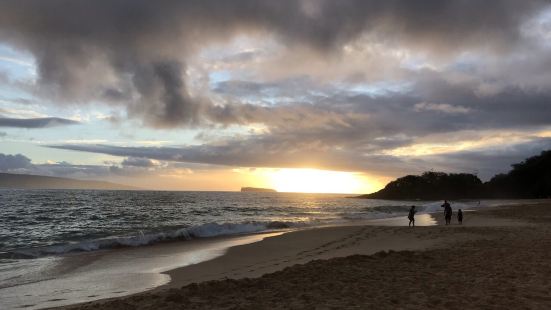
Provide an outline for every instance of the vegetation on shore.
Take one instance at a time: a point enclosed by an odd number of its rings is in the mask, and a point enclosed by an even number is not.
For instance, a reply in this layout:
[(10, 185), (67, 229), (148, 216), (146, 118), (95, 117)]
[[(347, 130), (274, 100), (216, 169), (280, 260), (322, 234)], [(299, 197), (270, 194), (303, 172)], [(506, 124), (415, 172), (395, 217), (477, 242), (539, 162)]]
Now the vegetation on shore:
[(551, 198), (551, 150), (544, 151), (539, 155), (531, 157), (520, 163), (512, 164), (512, 170), (505, 174), (498, 174), (484, 184), (475, 174), (461, 173), (425, 172), (421, 175), (408, 175), (397, 179), (391, 182), (378, 192), (359, 196), (359, 198), (382, 199), (402, 199), (413, 200), (417, 199), (426, 200), (455, 199), (507, 198), (514, 199)]

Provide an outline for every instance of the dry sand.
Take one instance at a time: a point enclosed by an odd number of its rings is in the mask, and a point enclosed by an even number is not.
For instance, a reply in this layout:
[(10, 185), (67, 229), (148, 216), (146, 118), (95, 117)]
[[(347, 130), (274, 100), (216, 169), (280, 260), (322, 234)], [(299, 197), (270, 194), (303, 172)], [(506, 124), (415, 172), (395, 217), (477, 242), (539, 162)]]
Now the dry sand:
[(465, 213), (464, 225), (455, 225), (410, 228), (373, 226), (349, 227), (333, 227), (294, 232), (266, 239), (260, 242), (231, 248), (226, 255), (206, 262), (170, 271), (171, 283), (154, 291), (126, 297), (77, 305), (66, 309), (356, 309), (375, 308), (424, 309), (429, 308), (444, 309), (551, 309), (551, 202), (541, 204), (497, 208)]

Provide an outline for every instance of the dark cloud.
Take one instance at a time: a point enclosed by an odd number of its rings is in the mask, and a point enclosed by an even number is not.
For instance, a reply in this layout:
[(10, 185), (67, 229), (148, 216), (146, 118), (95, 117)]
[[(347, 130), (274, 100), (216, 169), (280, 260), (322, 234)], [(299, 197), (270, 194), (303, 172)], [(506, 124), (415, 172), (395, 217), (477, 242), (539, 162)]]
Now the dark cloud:
[(0, 81), (1, 83), (6, 84), (10, 83), (10, 81), (8, 73), (2, 70), (0, 70)]
[(423, 160), (428, 163), (430, 163), (435, 170), (443, 170), (455, 172), (461, 172), (476, 173), (484, 180), (488, 180), (495, 175), (499, 173), (505, 173), (509, 171), (512, 164), (518, 163), (529, 157), (537, 155), (543, 150), (547, 150), (551, 149), (551, 138), (535, 138), (530, 141), (506, 145), (474, 151), (464, 151), (448, 154), (426, 156)]
[[(417, 116), (413, 119), (426, 124), (436, 124), (440, 122), (439, 126), (443, 131), (471, 128), (483, 129), (494, 128), (513, 128), (521, 126), (541, 126), (550, 125), (551, 111), (548, 107), (551, 100), (551, 83), (548, 88), (528, 89), (512, 84), (506, 85), (497, 92), (490, 95), (482, 95), (478, 92), (480, 85), (480, 81), (450, 82), (449, 76), (453, 72), (437, 72), (426, 70), (417, 74), (413, 78), (416, 82), (410, 94), (413, 98), (417, 98), (418, 102), (413, 106), (414, 110), (421, 103), (425, 103), (426, 107), (433, 105), (450, 108), (450, 112), (458, 111), (462, 113), (441, 113), (441, 111), (426, 109), (418, 110)], [(437, 130), (437, 126), (432, 128)]]
[(218, 121), (219, 110), (209, 100), (192, 93), (185, 77), (188, 59), (200, 48), (212, 42), (225, 41), (239, 34), (272, 34), (291, 50), (297, 46), (305, 46), (321, 55), (328, 55), (339, 51), (344, 44), (364, 36), (368, 42), (415, 48), (439, 56), (460, 53), (471, 48), (487, 48), (497, 52), (514, 47), (521, 40), (519, 26), (546, 5), (547, 1), (409, 1), (405, 0), (383, 1), (354, 0), (344, 1), (291, 1), (251, 0), (235, 1), (120, 0), (102, 1), (70, 0), (32, 1), (7, 0), (0, 3), (0, 40), (31, 52), (37, 59), (40, 90), (56, 100), (75, 102), (88, 102), (100, 98), (127, 105), (129, 116), (142, 118), (149, 124), (159, 127), (171, 127), (181, 125), (193, 125)]
[(169, 147), (124, 147), (105, 145), (58, 145), (49, 147), (69, 150), (107, 154), (115, 156), (126, 156), (178, 162), (245, 167), (265, 167), (298, 168), (309, 167), (349, 171), (359, 171), (388, 176), (398, 176), (432, 170), (451, 172), (457, 172), (478, 173), (483, 179), (488, 179), (497, 173), (506, 172), (512, 164), (551, 148), (551, 139), (534, 137), (530, 141), (482, 148), (470, 151), (451, 152), (435, 155), (411, 156), (400, 156), (367, 154), (339, 149), (323, 149), (316, 145), (304, 146), (298, 148), (288, 145), (270, 145), (268, 141), (243, 141), (225, 145), (209, 146)]
[(398, 158), (390, 156), (367, 156), (344, 150), (320, 150), (316, 144), (302, 146), (294, 148), (292, 143), (277, 145), (273, 144), (268, 140), (243, 141), (222, 145), (209, 146), (171, 147), (122, 147), (106, 145), (54, 145), (49, 147), (69, 150), (107, 154), (117, 156), (147, 158), (158, 160), (202, 164), (242, 167), (285, 167), (298, 168), (309, 167), (351, 171), (369, 171), (375, 173), (383, 173), (396, 174), (405, 170), (406, 163)]
[(235, 63), (240, 63), (249, 62), (256, 59), (257, 58), (262, 54), (262, 52), (254, 50), (255, 51), (249, 51), (239, 52), (233, 55), (226, 57), (220, 60), (224, 63), (232, 64)]
[[(533, 92), (514, 86), (507, 87), (492, 96), (480, 96), (472, 84), (454, 84), (447, 81), (446, 73), (424, 71), (415, 74), (412, 79), (418, 82), (409, 89), (399, 92), (388, 91), (381, 94), (368, 94), (329, 88), (310, 94), (308, 86), (312, 82), (305, 82), (304, 87), (296, 86), (295, 96), (288, 93), (294, 88), (278, 86), (273, 82), (266, 85), (252, 82), (242, 83), (223, 83), (224, 91), (231, 92), (236, 91), (246, 93), (243, 88), (250, 90), (248, 94), (264, 94), (268, 88), (277, 102), (289, 97), (299, 97), (304, 101), (270, 106), (247, 105), (243, 104), (218, 107), (210, 113), (220, 123), (237, 123), (241, 124), (258, 123), (266, 125), (271, 140), (288, 143), (302, 142), (306, 144), (314, 142), (329, 146), (353, 147), (358, 151), (364, 151), (369, 148), (373, 151), (378, 150), (371, 147), (388, 148), (392, 142), (396, 147), (406, 143), (411, 143), (413, 139), (437, 133), (448, 133), (465, 130), (520, 130), (551, 125), (551, 110), (548, 105), (551, 100), (551, 89)], [(431, 90), (427, 85), (435, 86)], [(301, 92), (301, 88), (308, 90)]]
[(31, 159), (22, 154), (11, 155), (0, 153), (0, 171), (5, 172), (42, 175), (50, 176), (69, 177), (105, 177), (109, 175), (109, 166), (93, 165), (76, 165), (66, 162), (61, 162), (45, 164), (35, 164), (31, 162)]
[[(150, 168), (157, 168), (161, 169), (166, 168), (159, 165), (147, 165), (147, 162), (153, 163), (150, 159), (140, 158), (131, 158), (124, 160), (121, 164), (113, 163), (105, 165), (88, 165), (74, 164), (64, 161), (62, 162), (39, 164), (32, 163), (31, 159), (22, 154), (11, 155), (0, 153), (0, 172), (4, 172), (62, 177), (83, 178), (81, 179), (101, 178), (105, 179), (114, 176), (124, 176), (128, 177), (155, 174), (156, 169), (151, 170)], [(178, 165), (173, 165), (178, 168)]]
[(20, 118), (8, 118), (0, 117), (0, 127), (4, 127), (27, 128), (44, 128), (49, 127), (71, 125), (80, 124), (80, 122), (68, 119), (61, 118), (55, 117), (33, 118), (28, 118), (24, 119)]
[[(154, 160), (245, 167), (316, 167), (339, 170), (362, 171), (395, 176), (432, 169), (468, 172), (476, 168), (485, 177), (502, 170), (510, 163), (549, 147), (549, 140), (531, 137), (528, 142), (507, 148), (451, 153), (429, 156), (389, 156), (394, 149), (430, 140), (432, 135), (441, 134), (446, 141), (461, 141), (463, 131), (507, 130), (521, 133), (551, 126), (551, 55), (548, 44), (542, 42), (549, 23), (534, 25), (534, 19), (549, 3), (545, 1), (500, 0), (496, 1), (323, 0), (283, 1), (261, 0), (224, 1), (74, 0), (8, 0), (0, 2), (0, 41), (32, 53), (38, 64), (37, 93), (57, 102), (83, 103), (101, 100), (125, 109), (129, 117), (140, 119), (153, 127), (201, 126), (218, 129), (233, 125), (255, 125), (248, 134), (209, 140), (205, 145), (179, 147), (121, 147), (106, 145), (59, 145), (55, 148), (108, 154), (127, 158), (122, 163), (104, 167), (61, 164), (46, 167), (57, 174), (70, 173), (128, 175), (155, 168)], [(273, 40), (282, 51), (274, 57), (267, 48), (239, 51), (229, 56), (223, 52), (215, 65), (244, 66), (259, 62), (255, 72), (212, 81), (208, 91), (198, 91), (190, 74), (202, 51), (215, 43), (228, 43), (242, 35)], [(77, 123), (70, 120), (56, 118), (26, 119), (0, 118), (0, 126), (34, 128)], [(262, 63), (264, 57), (273, 57), (273, 63)], [(342, 72), (334, 69), (346, 65)]]
[(73, 164), (66, 162), (57, 162), (59, 163), (45, 164), (34, 164), (32, 168), (25, 172), (34, 174), (52, 176), (62, 177), (87, 178), (102, 178), (110, 176), (110, 166), (94, 165), (81, 165)]
[(50, 146), (55, 148), (130, 157), (145, 158), (167, 161), (245, 167), (291, 167), (295, 168), (310, 167), (349, 171), (359, 171), (394, 176), (431, 170), (439, 170), (451, 172), (479, 172), (485, 179), (499, 172), (506, 171), (509, 165), (524, 158), (538, 153), (542, 150), (551, 148), (551, 139), (534, 137), (525, 142), (519, 142), (508, 145), (495, 145), (470, 151), (451, 152), (437, 155), (409, 156), (401, 156), (383, 155), (380, 151), (387, 147), (392, 148), (403, 145), (409, 145), (410, 138), (401, 136), (377, 139), (378, 145), (357, 147), (342, 147), (338, 144), (332, 146), (313, 141), (276, 140), (272, 134), (254, 139), (228, 141), (224, 144), (180, 147), (124, 147), (105, 145), (62, 145)]
[(124, 159), (121, 164), (121, 165), (125, 166), (138, 167), (143, 167), (147, 168), (154, 167), (156, 166), (155, 162), (150, 159), (146, 158), (129, 157), (129, 158)]
[(12, 155), (8, 154), (4, 154), (0, 153), (0, 172), (7, 172), (15, 170), (23, 169), (31, 167), (31, 160), (25, 156), (21, 154)]
[[(214, 92), (225, 96), (231, 96), (237, 98), (242, 101), (250, 100), (256, 102), (261, 102), (265, 105), (273, 105), (274, 102), (281, 103), (294, 103), (307, 101), (309, 103), (313, 103), (320, 99), (316, 94), (327, 93), (332, 86), (322, 83), (317, 82), (306, 76), (300, 76), (286, 79), (268, 82), (260, 82), (240, 80), (229, 80), (216, 83), (213, 89)], [(247, 107), (245, 104), (243, 107)]]

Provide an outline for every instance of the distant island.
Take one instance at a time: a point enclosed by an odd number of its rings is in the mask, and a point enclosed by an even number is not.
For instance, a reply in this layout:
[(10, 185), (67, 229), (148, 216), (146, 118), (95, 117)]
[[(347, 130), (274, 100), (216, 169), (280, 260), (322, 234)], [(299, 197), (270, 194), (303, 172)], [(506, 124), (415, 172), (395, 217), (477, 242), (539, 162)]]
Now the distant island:
[(267, 188), (263, 188), (249, 187), (242, 187), (241, 190), (241, 192), (277, 192), (276, 190)]
[(139, 188), (114, 183), (99, 181), (89, 181), (73, 179), (69, 178), (53, 177), (37, 175), (0, 173), (0, 188), (27, 189), (86, 189), (109, 190), (135, 190)]
[(432, 200), (455, 199), (538, 199), (551, 197), (551, 149), (537, 156), (531, 157), (520, 163), (512, 164), (512, 170), (506, 174), (498, 174), (484, 184), (475, 174), (459, 173), (425, 172), (421, 175), (408, 175), (397, 179), (389, 183), (381, 190), (374, 193), (362, 195), (355, 198), (403, 200)]

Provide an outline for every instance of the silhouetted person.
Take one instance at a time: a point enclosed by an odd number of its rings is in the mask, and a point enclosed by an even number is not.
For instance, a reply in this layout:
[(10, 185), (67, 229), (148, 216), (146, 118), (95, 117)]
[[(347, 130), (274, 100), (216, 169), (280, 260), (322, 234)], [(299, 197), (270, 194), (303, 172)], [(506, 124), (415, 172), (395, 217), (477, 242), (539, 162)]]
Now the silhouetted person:
[(452, 210), (451, 205), (445, 200), (443, 205), (441, 207), (445, 208), (444, 209), (445, 222), (447, 226), (448, 225), (451, 224)]
[(414, 216), (417, 211), (415, 210), (415, 206), (411, 206), (411, 207), (409, 211), (408, 217), (409, 221), (409, 225), (407, 226), (412, 226), (412, 223), (414, 228), (415, 224), (415, 221)]
[(460, 209), (458, 209), (457, 215), (458, 223), (461, 224), (462, 224), (463, 216), (462, 210)]

